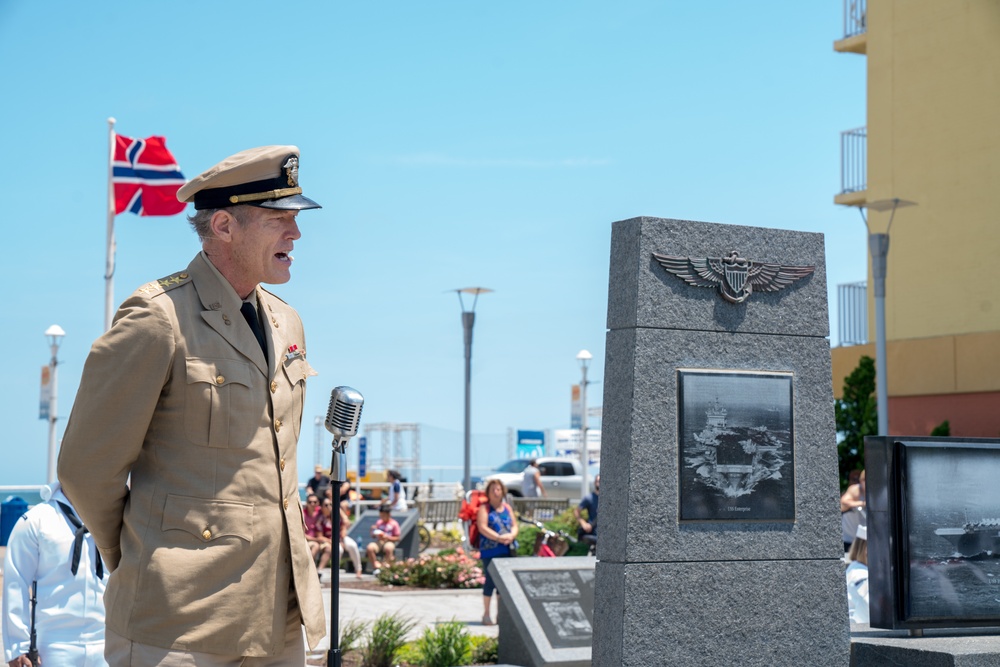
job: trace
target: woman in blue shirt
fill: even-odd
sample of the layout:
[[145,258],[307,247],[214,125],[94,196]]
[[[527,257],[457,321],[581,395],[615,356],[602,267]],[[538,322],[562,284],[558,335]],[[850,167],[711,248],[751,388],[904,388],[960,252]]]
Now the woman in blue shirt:
[[483,570],[485,577],[483,593],[484,608],[483,625],[492,625],[490,606],[495,586],[489,573],[488,566],[493,558],[511,557],[516,552],[517,546],[516,537],[518,533],[518,525],[512,509],[505,501],[507,491],[501,480],[493,479],[488,482],[486,489],[488,501],[479,507],[477,518],[477,527],[480,537],[479,542],[480,556],[483,562]]

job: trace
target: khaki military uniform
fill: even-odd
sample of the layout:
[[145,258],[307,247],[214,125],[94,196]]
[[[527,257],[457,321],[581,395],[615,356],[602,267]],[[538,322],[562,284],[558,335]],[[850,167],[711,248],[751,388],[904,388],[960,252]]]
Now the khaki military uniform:
[[296,596],[311,647],[326,633],[319,580],[305,539],[297,485],[296,449],[309,367],[300,319],[291,307],[261,288],[256,289],[269,351],[266,362],[260,346],[240,312],[241,300],[201,253],[185,271],[139,288],[120,308],[111,329],[95,342],[89,355],[59,456],[59,478],[112,570],[106,594],[107,627],[135,642],[180,650],[251,656],[274,655],[282,650],[290,594]]

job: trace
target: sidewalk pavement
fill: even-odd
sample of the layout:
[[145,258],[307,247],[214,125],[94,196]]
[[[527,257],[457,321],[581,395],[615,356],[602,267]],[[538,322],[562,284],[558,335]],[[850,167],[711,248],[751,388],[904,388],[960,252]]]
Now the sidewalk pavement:
[[[418,638],[427,627],[432,627],[439,623],[455,620],[466,623],[469,634],[497,637],[498,633],[497,625],[486,626],[482,624],[483,608],[482,589],[426,591],[376,591],[353,589],[341,587],[339,591],[339,617],[341,628],[352,620],[371,622],[382,614],[398,613],[415,621],[416,625],[407,636],[410,641]],[[328,625],[330,618],[331,589],[328,582],[323,587],[324,606]],[[326,636],[311,656],[320,653],[325,655],[329,648],[329,640]],[[341,571],[340,581],[345,584],[356,580],[354,574]],[[492,614],[495,622],[497,600],[493,599]],[[363,574],[364,580],[372,581],[375,577]]]

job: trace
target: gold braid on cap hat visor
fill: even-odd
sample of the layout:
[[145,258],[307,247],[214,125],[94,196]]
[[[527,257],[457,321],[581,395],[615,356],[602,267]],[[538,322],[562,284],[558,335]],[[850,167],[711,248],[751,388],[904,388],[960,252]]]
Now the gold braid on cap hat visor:
[[302,194],[302,187],[291,188],[277,189],[264,192],[240,195],[233,195],[229,197],[229,201],[233,204],[237,204],[243,202],[277,199],[293,195]]

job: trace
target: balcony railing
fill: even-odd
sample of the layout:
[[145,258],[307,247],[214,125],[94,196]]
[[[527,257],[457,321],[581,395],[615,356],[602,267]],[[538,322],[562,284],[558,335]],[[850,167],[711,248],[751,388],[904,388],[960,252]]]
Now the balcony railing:
[[839,345],[857,345],[867,343],[868,328],[867,319],[867,295],[866,282],[858,282],[838,285],[838,323]]
[[863,127],[841,132],[841,193],[859,192],[867,189],[866,175],[867,127]]
[[867,16],[867,0],[844,0],[844,39],[866,32]]

